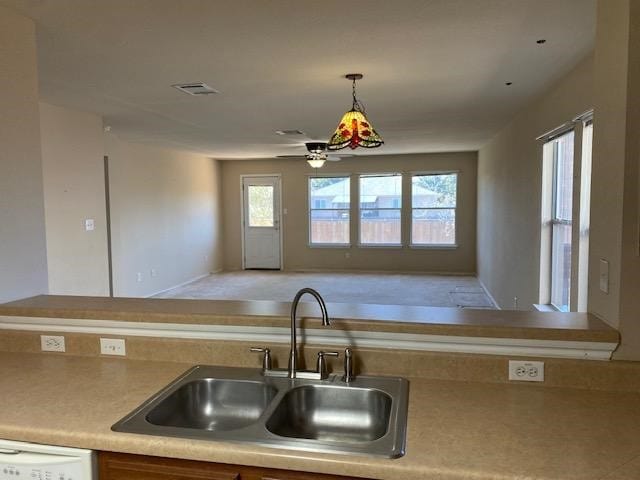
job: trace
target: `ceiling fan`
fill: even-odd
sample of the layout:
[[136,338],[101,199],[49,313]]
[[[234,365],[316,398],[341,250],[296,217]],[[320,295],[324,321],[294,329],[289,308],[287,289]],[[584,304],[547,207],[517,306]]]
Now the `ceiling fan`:
[[300,145],[296,145],[296,147],[304,145],[307,150],[307,154],[287,155],[278,155],[277,158],[305,158],[310,165],[315,168],[319,168],[323,165],[325,161],[339,161],[345,157],[350,157],[355,155],[342,155],[340,156],[331,154],[327,154],[327,142],[310,141]]

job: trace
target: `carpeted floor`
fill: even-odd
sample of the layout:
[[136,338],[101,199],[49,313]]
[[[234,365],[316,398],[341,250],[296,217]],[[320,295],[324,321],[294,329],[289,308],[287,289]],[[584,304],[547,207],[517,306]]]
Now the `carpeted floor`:
[[414,305],[468,308],[495,308],[490,299],[475,277],[471,276],[421,275],[416,274],[344,273],[297,273],[274,271],[242,271],[240,272],[225,272],[212,275],[184,286],[173,289],[158,295],[154,298],[212,299],[221,300],[258,300],[291,301],[300,288],[309,287],[317,289],[327,302],[399,305]]

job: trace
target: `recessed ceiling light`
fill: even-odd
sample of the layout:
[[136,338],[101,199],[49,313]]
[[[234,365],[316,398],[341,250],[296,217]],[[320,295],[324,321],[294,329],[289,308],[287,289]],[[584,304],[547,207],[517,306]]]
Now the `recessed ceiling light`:
[[538,44],[544,44],[546,41],[546,39],[540,39],[535,42]]
[[511,86],[513,82],[508,81],[510,82],[505,82],[506,87],[507,86]]
[[304,135],[304,132],[301,131],[296,129],[286,129],[282,130],[276,130],[275,133],[279,135]]

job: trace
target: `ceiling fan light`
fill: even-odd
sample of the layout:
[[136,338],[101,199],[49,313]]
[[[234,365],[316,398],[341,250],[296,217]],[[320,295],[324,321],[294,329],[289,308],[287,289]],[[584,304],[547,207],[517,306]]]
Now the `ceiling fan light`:
[[326,160],[327,159],[321,158],[309,158],[308,160],[307,158],[307,163],[313,168],[321,168],[324,164]]
[[322,154],[326,149],[327,144],[324,142],[306,142],[305,145],[310,154]]

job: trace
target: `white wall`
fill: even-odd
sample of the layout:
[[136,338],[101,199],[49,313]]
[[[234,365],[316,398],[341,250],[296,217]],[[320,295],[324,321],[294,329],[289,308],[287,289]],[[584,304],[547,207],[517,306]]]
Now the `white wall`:
[[[104,145],[102,119],[96,115],[41,103],[40,111],[47,247],[49,294],[72,295],[109,296],[106,216],[105,212]],[[95,230],[86,232],[84,226],[85,219],[94,219]]]
[[534,139],[540,135],[570,120],[593,107],[593,57],[585,59],[549,90],[520,112],[516,118],[480,149],[478,159],[478,208],[477,221],[478,227],[477,248],[478,276],[500,306],[507,309],[514,309],[514,297],[518,297],[518,309],[529,310],[539,299],[540,215],[542,173],[542,143]]
[[[221,178],[219,162],[200,155],[162,149],[120,141],[113,135],[107,135],[106,148],[109,158],[114,296],[147,296],[183,283],[221,268],[222,260],[221,213]],[[141,274],[142,281],[137,281],[137,273]]]
[[29,19],[0,7],[0,303],[47,292],[47,275],[40,133],[38,106],[38,87],[35,24]]

